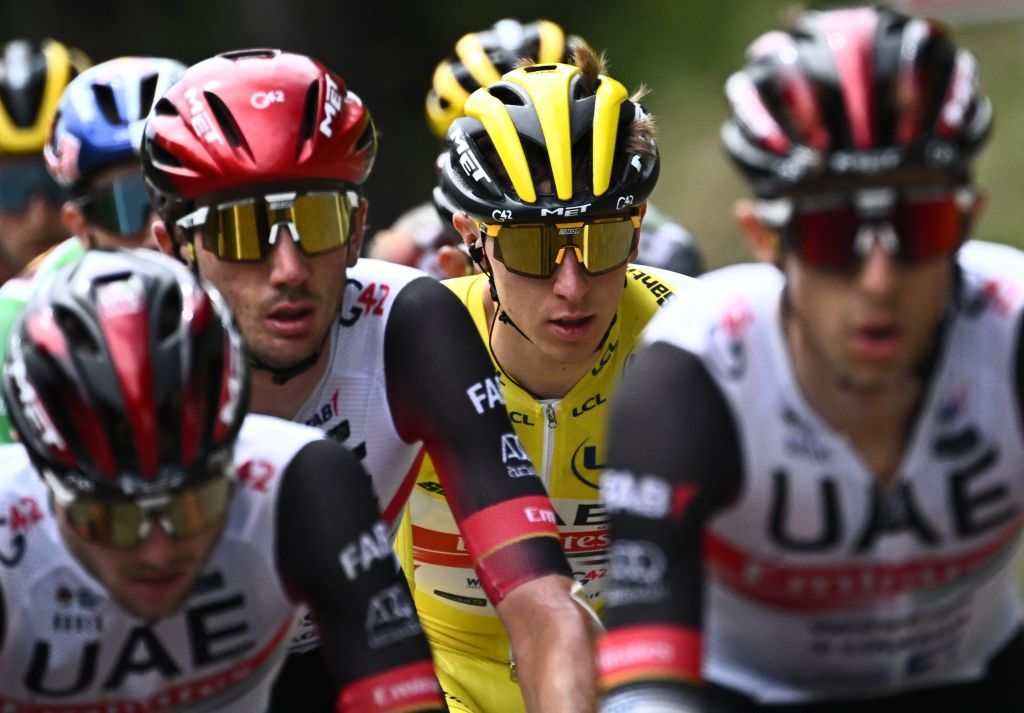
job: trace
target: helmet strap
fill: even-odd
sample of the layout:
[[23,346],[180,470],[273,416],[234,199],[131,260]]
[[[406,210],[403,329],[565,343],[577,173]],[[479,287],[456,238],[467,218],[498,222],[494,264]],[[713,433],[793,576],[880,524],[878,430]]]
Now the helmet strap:
[[272,383],[276,385],[283,385],[295,377],[307,371],[316,364],[320,356],[322,349],[319,349],[309,356],[293,365],[286,367],[274,367],[267,365],[251,354],[248,355],[248,361],[252,368],[268,372],[271,376]]
[[[493,275],[493,271],[489,270],[486,261],[484,247],[485,236],[481,236],[479,245],[474,243],[468,247],[470,257],[487,277],[489,286],[491,299],[495,306],[496,313],[495,320],[511,327],[526,340],[532,344],[533,342],[509,316],[500,303]],[[490,326],[493,332],[494,320]]]

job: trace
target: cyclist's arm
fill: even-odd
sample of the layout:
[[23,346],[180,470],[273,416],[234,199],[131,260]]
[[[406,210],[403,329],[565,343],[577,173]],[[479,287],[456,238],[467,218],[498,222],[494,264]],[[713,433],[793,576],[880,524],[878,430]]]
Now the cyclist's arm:
[[389,398],[398,431],[405,439],[423,441],[436,467],[451,510],[463,536],[482,585],[507,630],[518,663],[521,688],[530,710],[567,712],[592,710],[594,683],[592,642],[587,615],[568,594],[573,580],[561,547],[552,506],[510,423],[494,368],[467,310],[448,288],[426,278],[406,286],[393,306],[386,337],[385,354]]
[[449,289],[428,278],[420,278],[403,289],[392,308],[385,338],[385,366],[389,402],[396,427],[403,440],[423,442],[435,465],[449,505],[490,600],[496,605],[514,588],[531,579],[548,574],[571,575],[558,538],[553,511],[543,486],[514,435],[493,365],[465,307]]
[[277,563],[289,595],[310,605],[321,639],[321,648],[339,691],[337,710],[382,713],[389,711],[439,711],[443,708],[426,641],[422,634],[405,580],[395,561],[369,480],[356,457],[333,441],[314,441],[300,450],[283,474],[277,517]]
[[608,467],[602,478],[602,494],[611,519],[611,578],[606,616],[608,631],[598,645],[603,711],[703,711],[700,692],[704,566],[702,548],[702,531],[710,515],[733,497],[743,476],[734,421],[723,397],[701,362],[694,355],[661,342],[639,352],[615,391],[610,425]]

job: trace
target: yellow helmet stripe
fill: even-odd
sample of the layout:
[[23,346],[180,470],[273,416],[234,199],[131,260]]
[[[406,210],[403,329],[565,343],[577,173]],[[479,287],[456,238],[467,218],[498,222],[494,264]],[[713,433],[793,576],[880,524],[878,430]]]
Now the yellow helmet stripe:
[[482,88],[475,91],[466,102],[464,109],[465,115],[480,120],[491,139],[502,163],[517,194],[523,202],[532,203],[536,201],[536,194],[527,160],[518,133],[504,104]]
[[485,87],[501,80],[500,74],[488,56],[477,34],[471,32],[459,39],[455,47],[456,54],[467,70],[480,86]]
[[621,104],[629,97],[625,87],[617,81],[604,75],[600,75],[600,84],[596,92],[593,128],[593,187],[595,197],[606,192],[610,184],[615,151],[616,138]]
[[30,127],[20,127],[14,124],[6,110],[0,104],[0,134],[5,151],[14,153],[23,152],[27,153],[41,150],[49,134],[50,126],[63,91],[70,79],[70,57],[67,49],[61,43],[48,41],[41,47],[47,62],[47,74],[36,120]]
[[[470,94],[461,84],[455,76],[451,63],[447,60],[438,64],[435,68],[432,81],[434,92],[428,93],[426,107],[431,126],[435,133],[443,137],[449,125],[457,118],[462,115],[463,107]],[[448,107],[443,106],[442,99],[448,102]]]
[[520,68],[505,75],[505,79],[523,87],[529,95],[538,117],[547,149],[557,196],[561,200],[569,200],[572,196],[571,130],[569,109],[570,97],[570,82],[579,72],[579,68],[571,65],[559,64],[541,69],[537,66]]
[[556,23],[545,20],[540,20],[536,23],[540,42],[537,61],[540,64],[557,63],[563,61],[565,38],[563,29]]

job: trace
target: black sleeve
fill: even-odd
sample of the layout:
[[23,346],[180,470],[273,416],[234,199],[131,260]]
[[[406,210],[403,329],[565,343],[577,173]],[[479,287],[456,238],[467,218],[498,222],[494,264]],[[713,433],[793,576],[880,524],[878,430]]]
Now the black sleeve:
[[[723,396],[697,356],[663,343],[657,343],[639,353],[628,368],[614,395],[610,423],[608,466],[602,477],[602,493],[608,509],[611,534],[611,578],[606,619],[609,631],[601,643],[602,681],[614,681],[611,694],[639,685],[661,690],[662,697],[681,682],[699,680],[704,576],[702,534],[709,517],[733,498],[741,486],[742,466],[735,422]],[[675,681],[644,677],[651,672],[623,653],[659,641],[672,641],[680,655],[668,666],[675,669]]]
[[[422,665],[430,667],[430,651],[419,625],[406,581],[399,569],[368,478],[357,458],[335,442],[318,439],[301,448],[283,473],[278,502],[276,558],[281,576],[290,597],[310,605],[321,639],[321,649],[339,690],[351,690],[365,680],[388,675],[395,670],[424,672]],[[430,705],[412,710],[435,710]]]
[[[510,423],[494,366],[465,306],[446,287],[427,277],[406,285],[394,303],[385,335],[385,366],[389,404],[400,436],[409,441],[422,440],[437,470],[450,507],[464,537],[487,594],[495,601],[517,584],[551,572],[572,576],[561,548],[546,492],[538,477],[520,477],[525,473],[535,473]],[[523,510],[541,504],[550,513],[533,522],[522,517]],[[504,533],[482,524],[482,519],[501,520]],[[473,516],[491,508],[488,515],[474,521]],[[486,554],[488,562],[484,567],[478,558]]]

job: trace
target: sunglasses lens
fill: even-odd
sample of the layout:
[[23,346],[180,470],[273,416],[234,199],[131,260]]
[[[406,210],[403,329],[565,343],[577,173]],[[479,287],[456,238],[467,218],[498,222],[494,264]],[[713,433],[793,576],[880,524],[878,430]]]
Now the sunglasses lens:
[[861,220],[852,206],[840,206],[833,208],[803,212],[796,212],[790,227],[792,243],[798,256],[808,264],[827,269],[838,269],[850,266],[858,259],[854,252],[854,244],[861,224]]
[[[222,259],[237,262],[260,261],[263,256],[263,242],[260,238],[260,222],[254,201],[250,200],[220,206],[211,210],[203,232],[204,246]],[[263,221],[264,234],[269,226]]]
[[141,175],[133,175],[121,178],[109,185],[91,194],[86,211],[88,217],[100,227],[122,236],[133,236],[138,234],[147,223],[151,209],[145,183]]
[[191,537],[201,532],[219,519],[225,512],[229,503],[231,491],[231,481],[226,478],[216,478],[200,486],[183,491],[173,499],[167,511],[167,517],[176,537],[181,538]]
[[[899,258],[909,264],[925,261],[952,253],[959,244],[966,218],[954,195],[930,198],[902,198],[894,203],[890,212],[883,220],[891,225],[899,242]],[[857,266],[861,257],[854,248],[864,220],[852,204],[846,204],[824,208],[804,209],[797,207],[789,224],[783,231],[798,256],[808,264],[825,269],[845,269]]]
[[101,501],[97,500],[93,501],[85,500],[71,504],[65,508],[72,526],[75,531],[82,539],[102,545],[120,548],[131,547],[137,542],[143,518],[142,510],[130,502]]
[[531,277],[546,278],[553,274],[563,250],[575,248],[581,256],[584,269],[588,274],[595,275],[620,267],[628,260],[635,230],[632,219],[628,216],[622,219],[575,225],[518,225],[502,226],[495,240],[495,255],[511,272]]
[[0,168],[0,210],[11,213],[20,213],[25,211],[34,195],[40,195],[54,205],[60,205],[67,197],[65,192],[49,175],[41,162],[26,162],[18,161]]
[[175,493],[166,505],[160,507],[158,513],[150,512],[134,502],[126,500],[78,500],[63,507],[76,534],[84,540],[103,546],[125,549],[135,547],[143,538],[143,526],[146,521],[157,518],[170,536],[177,539],[185,539],[195,536],[218,521],[225,513],[230,502],[231,482],[228,477],[216,477],[198,486]]
[[343,193],[312,193],[295,196],[279,208],[275,201],[270,207],[262,197],[217,206],[210,209],[202,237],[204,246],[223,260],[235,262],[255,262],[263,260],[269,254],[271,229],[284,223],[298,238],[300,247],[306,255],[316,255],[340,248],[347,243],[350,235],[352,205]]
[[597,274],[617,268],[624,264],[628,259],[632,245],[634,230],[632,222],[628,220],[594,223],[584,227],[586,231],[583,246],[583,262],[588,273]]
[[352,208],[344,195],[332,193],[298,195],[290,210],[292,222],[299,235],[300,244],[304,252],[309,255],[316,255],[340,248],[346,244],[350,235],[350,222]]
[[495,255],[511,272],[528,276],[547,277],[553,273],[557,251],[552,247],[558,243],[554,238],[555,229],[551,226],[532,225],[502,226],[501,231],[495,241]]
[[905,260],[909,262],[921,262],[951,253],[959,244],[965,219],[964,213],[953,196],[900,203],[893,214],[891,221],[901,240],[901,250]]

